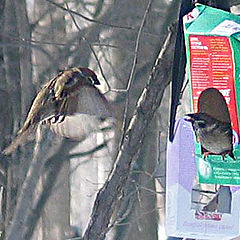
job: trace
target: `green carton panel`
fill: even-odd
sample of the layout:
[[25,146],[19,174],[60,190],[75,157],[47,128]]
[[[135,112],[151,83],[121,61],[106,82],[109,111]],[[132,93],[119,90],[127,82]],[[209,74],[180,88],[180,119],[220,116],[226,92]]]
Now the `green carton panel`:
[[199,4],[197,4],[195,10],[194,10],[198,15],[196,20],[191,22],[189,22],[185,20],[185,26],[187,35],[189,33],[193,34],[194,33],[201,33],[205,35],[210,35],[208,34],[215,35],[213,34],[227,36],[235,34],[236,35],[235,37],[239,38],[240,24],[240,18],[237,16],[231,13],[218,9],[203,5]]

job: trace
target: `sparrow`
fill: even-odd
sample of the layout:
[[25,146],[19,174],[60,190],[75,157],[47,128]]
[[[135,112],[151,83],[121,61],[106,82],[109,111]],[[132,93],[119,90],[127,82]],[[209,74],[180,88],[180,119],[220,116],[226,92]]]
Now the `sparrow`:
[[233,152],[233,146],[232,142],[233,138],[231,123],[219,121],[208,114],[200,112],[196,113],[186,114],[186,120],[191,122],[196,135],[197,140],[201,145],[204,157],[204,158],[209,155],[221,155],[223,159],[228,154],[231,158],[235,160]]
[[[52,127],[51,130],[57,129],[55,132],[63,136],[65,131],[59,131],[59,127],[54,127],[54,125],[65,122],[66,116],[71,116],[78,113],[95,116],[103,118],[106,117],[113,117],[113,111],[108,101],[95,85],[101,85],[96,75],[91,69],[80,67],[76,67],[62,71],[56,76],[45,84],[37,94],[32,104],[22,127],[19,131],[16,138],[12,142],[3,152],[5,155],[12,153],[18,146],[22,145],[28,141],[33,139],[33,135],[35,132],[39,123],[43,121]],[[68,119],[67,123],[72,121]]]

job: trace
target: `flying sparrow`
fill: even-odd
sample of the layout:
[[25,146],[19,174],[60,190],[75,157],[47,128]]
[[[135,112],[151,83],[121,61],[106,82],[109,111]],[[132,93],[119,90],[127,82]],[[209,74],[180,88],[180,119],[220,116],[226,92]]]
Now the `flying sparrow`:
[[199,141],[202,147],[204,158],[208,155],[220,155],[224,158],[227,153],[231,158],[235,160],[233,153],[233,146],[232,142],[233,138],[231,123],[227,122],[222,122],[216,119],[205,113],[197,112],[199,113],[187,114],[185,115],[187,116],[186,120],[191,122],[197,138],[197,141]]
[[[109,103],[102,93],[94,86],[97,85],[101,85],[96,75],[91,69],[79,67],[79,68],[74,67],[74,68],[60,72],[57,76],[50,80],[44,85],[35,98],[22,128],[18,132],[17,136],[7,148],[3,150],[3,154],[10,154],[20,145],[22,145],[29,140],[33,138],[33,134],[36,130],[39,122],[43,121],[48,123],[54,131],[54,125],[64,121],[66,116],[70,116],[78,113],[101,117],[113,117],[113,112]],[[61,135],[65,135],[61,131],[57,128],[56,132]],[[68,123],[70,122],[68,118]]]

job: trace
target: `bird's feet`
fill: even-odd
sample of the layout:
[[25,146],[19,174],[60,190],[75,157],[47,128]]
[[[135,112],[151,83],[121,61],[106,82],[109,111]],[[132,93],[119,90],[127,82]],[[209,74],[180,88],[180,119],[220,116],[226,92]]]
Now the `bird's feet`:
[[228,155],[234,160],[236,160],[233,154],[232,150],[228,151],[226,151],[220,154],[218,154],[210,152],[204,152],[203,155],[203,159],[206,160],[207,156],[212,155],[221,155],[223,161],[225,162],[226,160],[225,159],[226,155]]
[[[220,155],[212,152],[210,152],[205,150],[202,155],[203,155],[203,158],[206,162],[207,157],[210,155]],[[224,162],[224,160],[225,154],[224,156],[222,155],[221,155],[223,158],[222,158]]]
[[233,150],[230,150],[226,151],[222,153],[221,153],[223,161],[225,157],[227,155],[229,155],[235,162],[236,159],[233,153]]
[[52,124],[59,123],[63,122],[65,118],[65,115],[61,114],[58,114],[54,116],[53,117],[51,120],[51,122]]
[[210,152],[204,152],[203,155],[203,159],[206,160],[207,156],[212,155],[212,153]]

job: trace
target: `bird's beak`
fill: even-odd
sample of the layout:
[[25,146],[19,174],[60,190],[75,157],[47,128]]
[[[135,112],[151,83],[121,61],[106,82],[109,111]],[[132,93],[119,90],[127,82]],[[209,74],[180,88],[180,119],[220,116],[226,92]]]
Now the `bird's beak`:
[[100,85],[100,83],[98,79],[96,77],[96,79],[91,76],[89,78],[92,83],[92,84],[96,85]]
[[194,114],[186,114],[184,117],[184,119],[185,121],[194,122]]
[[94,84],[96,85],[100,85],[100,83],[97,77],[95,80],[94,78]]

